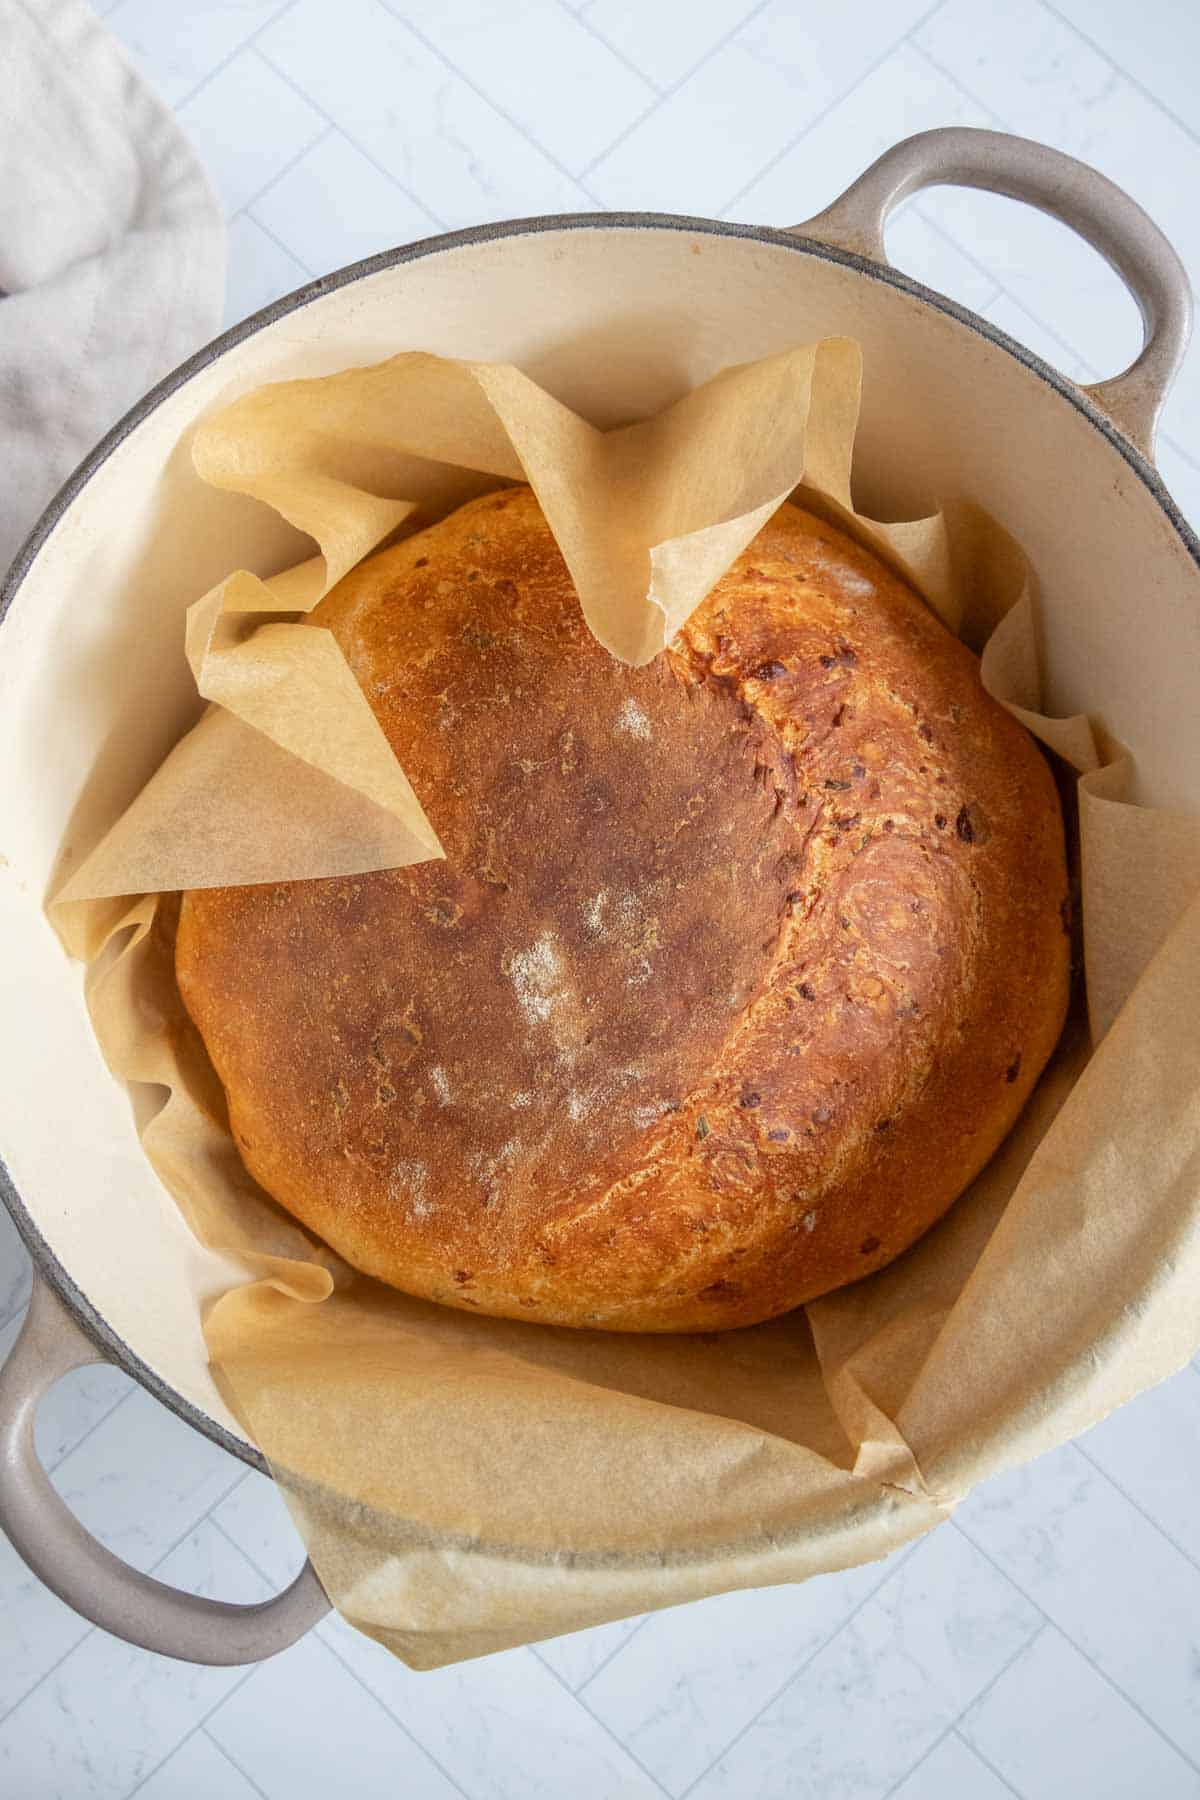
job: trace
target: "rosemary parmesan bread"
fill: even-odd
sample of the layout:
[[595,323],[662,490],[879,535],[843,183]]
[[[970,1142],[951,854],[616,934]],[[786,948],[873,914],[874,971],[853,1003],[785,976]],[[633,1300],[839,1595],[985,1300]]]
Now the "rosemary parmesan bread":
[[1063,826],[1051,770],[1025,731],[982,690],[977,663],[899,579],[832,527],[784,505],[658,660],[638,671],[615,662],[587,632],[567,569],[530,490],[487,496],[356,568],[311,615],[334,634],[446,849],[446,860],[358,877],[190,892],[183,897],[176,952],[180,989],[223,1085],[241,1157],[265,1190],[355,1266],[408,1292],[460,1308],[559,1325],[633,1331],[706,1331],[758,1322],[882,1267],[931,1226],[977,1173],[1012,1124],[1058,1037],[1069,985]]

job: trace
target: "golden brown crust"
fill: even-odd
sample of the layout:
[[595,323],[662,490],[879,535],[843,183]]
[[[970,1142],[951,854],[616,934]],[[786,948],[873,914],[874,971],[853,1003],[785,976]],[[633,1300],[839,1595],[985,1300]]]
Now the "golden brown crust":
[[1061,1030],[1068,980],[1063,829],[1051,771],[1025,732],[981,690],[977,664],[897,578],[839,533],[789,505],[780,510],[660,659],[639,672],[615,663],[586,633],[567,571],[529,490],[481,499],[354,571],[312,615],[335,634],[447,849],[446,861],[356,878],[191,892],[183,901],[176,953],[180,988],[224,1085],[242,1157],[263,1186],[356,1266],[412,1293],[483,1312],[606,1329],[703,1330],[761,1321],[882,1266],[929,1228],[979,1169],[1013,1122]]

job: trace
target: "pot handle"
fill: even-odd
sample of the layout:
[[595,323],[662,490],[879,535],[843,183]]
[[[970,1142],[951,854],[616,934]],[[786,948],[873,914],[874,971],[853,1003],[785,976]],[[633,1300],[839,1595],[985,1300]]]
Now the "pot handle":
[[43,1469],[35,1448],[34,1421],[40,1398],[69,1370],[107,1360],[82,1331],[48,1283],[36,1279],[27,1318],[0,1375],[0,1526],[31,1571],[73,1610],[119,1639],[176,1659],[208,1665],[237,1665],[260,1661],[292,1645],[329,1611],[329,1602],[309,1561],[283,1593],[255,1605],[228,1604],[174,1589],[126,1565],[88,1533],[63,1502]]
[[951,185],[979,188],[1023,201],[1064,222],[1100,253],[1122,279],[1138,305],[1144,324],[1143,348],[1133,363],[1121,374],[1082,389],[1147,457],[1152,457],[1155,429],[1167,394],[1181,364],[1191,331],[1192,295],[1185,268],[1167,238],[1129,195],[1093,168],[1055,149],[1015,135],[981,129],[950,127],[923,132],[898,143],[871,165],[830,207],[792,231],[888,265],[883,232],[890,213],[907,196],[930,186]]

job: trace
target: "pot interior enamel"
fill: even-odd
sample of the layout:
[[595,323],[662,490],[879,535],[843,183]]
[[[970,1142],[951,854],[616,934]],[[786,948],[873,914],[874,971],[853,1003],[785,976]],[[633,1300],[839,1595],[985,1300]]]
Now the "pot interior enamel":
[[189,1418],[227,1443],[238,1431],[208,1372],[196,1300],[227,1285],[235,1271],[197,1245],[140,1152],[130,1099],[103,1068],[84,1010],[80,982],[42,916],[42,898],[139,788],[197,708],[182,650],[183,608],[235,565],[270,572],[308,551],[264,506],[207,490],[190,468],[189,429],[218,402],[267,380],[324,373],[415,347],[464,358],[509,359],[602,426],[659,406],[725,366],[827,334],[853,334],[866,350],[865,397],[856,468],[857,504],[888,518],[928,512],[941,494],[964,494],[986,504],[1024,543],[1040,582],[1048,708],[1089,711],[1136,752],[1141,798],[1188,811],[1200,810],[1200,710],[1193,702],[1200,657],[1200,570],[1151,470],[1058,378],[980,325],[901,278],[787,235],[691,221],[591,217],[503,227],[415,246],[308,289],[207,351],[141,406],[89,463],[49,515],[33,554],[14,573],[0,641],[0,1073],[0,1141],[13,1209],[43,1267],[121,1359]]

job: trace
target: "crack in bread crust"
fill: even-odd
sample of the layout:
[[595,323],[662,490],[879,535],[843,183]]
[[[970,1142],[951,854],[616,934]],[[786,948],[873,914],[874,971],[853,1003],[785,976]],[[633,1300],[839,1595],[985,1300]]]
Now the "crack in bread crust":
[[1007,1131],[1052,1048],[1065,1010],[1068,953],[1058,911],[1067,886],[1061,817],[1050,769],[1023,730],[980,689],[977,664],[897,578],[834,529],[785,505],[653,665],[634,672],[614,663],[586,633],[564,564],[528,489],[484,498],[358,568],[312,615],[333,630],[449,853],[447,862],[352,879],[185,895],[176,954],[181,989],[223,1083],[243,1160],[266,1189],[356,1265],[425,1298],[550,1323],[647,1330],[715,1329],[768,1318],[888,1262],[944,1212]]

